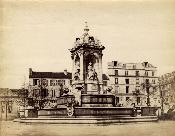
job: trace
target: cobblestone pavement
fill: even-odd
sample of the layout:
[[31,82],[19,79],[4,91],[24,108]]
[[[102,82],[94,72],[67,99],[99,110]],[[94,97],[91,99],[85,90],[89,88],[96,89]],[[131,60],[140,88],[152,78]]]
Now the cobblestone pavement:
[[30,124],[20,123],[9,121],[1,121],[0,124],[0,136],[84,136],[82,135],[89,136],[97,136],[95,135],[102,136],[174,136],[175,134],[175,121],[163,121],[148,123],[131,123],[123,124],[103,125],[72,125],[68,125],[62,124],[64,125],[52,124]]

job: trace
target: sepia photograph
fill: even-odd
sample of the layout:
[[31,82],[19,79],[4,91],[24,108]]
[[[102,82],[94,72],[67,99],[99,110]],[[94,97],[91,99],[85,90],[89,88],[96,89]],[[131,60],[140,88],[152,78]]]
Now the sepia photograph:
[[0,3],[0,109],[0,136],[149,136],[175,136],[175,24],[175,0],[65,0],[1,0]]

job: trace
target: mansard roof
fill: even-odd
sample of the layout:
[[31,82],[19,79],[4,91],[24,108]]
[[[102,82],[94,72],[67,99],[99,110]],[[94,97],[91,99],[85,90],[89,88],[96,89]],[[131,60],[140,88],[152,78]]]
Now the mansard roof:
[[125,63],[117,61],[110,61],[112,62],[108,62],[108,68],[110,66],[115,67],[119,67],[124,69],[128,69],[126,68],[131,69],[147,69],[151,68],[152,69],[153,68],[154,69],[158,68],[152,65],[152,64],[148,62],[136,63]]
[[[64,72],[35,72],[33,70],[31,75],[29,75],[29,78],[49,78],[64,79],[72,79],[72,73],[68,72],[67,73],[66,75]],[[102,76],[103,80],[109,80],[109,79],[106,74],[103,74]]]
[[72,78],[72,74],[68,72],[67,73],[66,75],[64,72],[34,72],[33,70],[31,75],[29,75],[29,78],[50,78],[65,79],[71,79]]

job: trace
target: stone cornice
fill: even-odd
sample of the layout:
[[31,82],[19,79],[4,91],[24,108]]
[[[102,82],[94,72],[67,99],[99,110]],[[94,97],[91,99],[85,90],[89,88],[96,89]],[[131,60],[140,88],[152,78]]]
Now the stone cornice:
[[80,49],[94,49],[103,50],[106,48],[104,46],[100,45],[91,45],[86,43],[84,44],[83,44],[76,46],[71,49],[68,50],[72,53]]

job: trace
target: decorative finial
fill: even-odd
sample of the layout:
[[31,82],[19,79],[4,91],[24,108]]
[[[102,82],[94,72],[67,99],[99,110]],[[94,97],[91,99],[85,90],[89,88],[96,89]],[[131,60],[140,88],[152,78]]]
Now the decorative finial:
[[89,29],[87,23],[87,22],[86,20],[85,25],[84,31],[88,33]]

